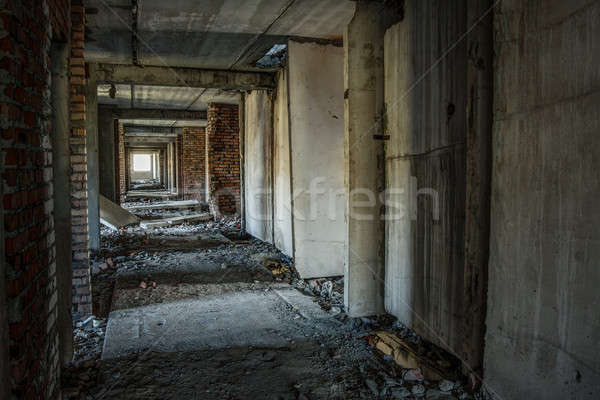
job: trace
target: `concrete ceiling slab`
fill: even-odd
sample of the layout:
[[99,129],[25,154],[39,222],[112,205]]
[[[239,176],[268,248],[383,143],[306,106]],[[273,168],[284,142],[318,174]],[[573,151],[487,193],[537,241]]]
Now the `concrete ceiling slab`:
[[110,96],[111,84],[98,84],[98,103],[102,105],[109,105],[121,108],[131,108],[131,85],[120,84],[114,85],[116,90],[114,99]]
[[154,86],[142,86],[136,85],[134,89],[135,96],[134,103],[134,108],[165,109],[182,109],[199,110],[199,108],[195,109],[190,108],[201,95],[205,89],[201,88],[174,87]]
[[[143,65],[188,67],[211,69],[260,70],[255,64],[274,44],[285,44],[289,36],[323,39],[341,39],[344,28],[353,17],[355,5],[352,0],[208,0],[200,2],[196,0],[143,0],[139,5],[137,30],[139,39],[138,58]],[[131,32],[131,3],[127,0],[85,0],[86,7],[95,12],[88,15],[90,33],[86,39],[86,59],[90,62],[121,63],[132,63]]]

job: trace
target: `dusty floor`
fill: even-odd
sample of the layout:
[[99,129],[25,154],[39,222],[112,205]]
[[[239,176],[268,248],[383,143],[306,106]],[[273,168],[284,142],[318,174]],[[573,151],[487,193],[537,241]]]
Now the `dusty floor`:
[[[369,334],[378,329],[394,330],[409,340],[419,340],[388,317],[351,319],[343,311],[343,279],[300,280],[295,274],[291,261],[270,245],[240,234],[238,220],[223,220],[218,222],[143,231],[139,228],[130,228],[120,232],[102,231],[103,245],[93,264],[93,289],[95,318],[76,328],[76,355],[73,365],[63,373],[64,397],[82,399],[355,399],[390,398],[470,399],[457,381],[428,382],[410,370],[404,370],[374,350],[368,342]],[[152,336],[162,325],[181,327],[164,335]],[[300,291],[313,297],[302,296],[300,304],[293,300]],[[123,326],[131,323],[135,332],[129,335]],[[139,318],[147,325],[136,325]],[[214,318],[208,314],[211,306]],[[102,345],[106,353],[101,357]],[[278,290],[285,295],[276,296]]]

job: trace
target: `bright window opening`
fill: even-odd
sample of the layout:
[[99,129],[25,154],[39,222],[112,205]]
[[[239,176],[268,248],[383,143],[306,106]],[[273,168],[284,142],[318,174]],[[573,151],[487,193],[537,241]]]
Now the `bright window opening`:
[[134,154],[133,157],[133,170],[137,172],[146,172],[151,171],[151,155],[149,154]]

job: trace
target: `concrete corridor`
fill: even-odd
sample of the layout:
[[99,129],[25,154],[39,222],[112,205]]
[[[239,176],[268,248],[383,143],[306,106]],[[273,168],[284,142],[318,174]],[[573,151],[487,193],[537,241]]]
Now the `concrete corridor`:
[[236,219],[225,219],[221,221],[147,230],[137,227],[116,232],[102,229],[101,249],[92,265],[93,272],[94,318],[77,328],[74,364],[63,378],[63,397],[69,399],[367,399],[382,395],[394,398],[416,398],[412,395],[438,399],[470,399],[459,383],[445,381],[440,391],[440,382],[406,377],[412,371],[396,368],[394,361],[378,356],[366,339],[375,331],[386,328],[410,337],[409,330],[396,329],[393,318],[351,319],[343,311],[343,278],[305,281],[299,278],[288,258],[273,246],[243,234]]
[[0,5],[0,400],[159,399],[302,399],[591,400],[600,399],[600,173],[600,0],[1,0]]

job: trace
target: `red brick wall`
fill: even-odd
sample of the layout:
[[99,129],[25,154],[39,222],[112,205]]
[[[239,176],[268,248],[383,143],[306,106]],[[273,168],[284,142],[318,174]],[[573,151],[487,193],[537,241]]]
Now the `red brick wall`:
[[[0,1],[0,77],[1,174],[0,183],[3,187],[2,216],[4,220],[5,272],[6,293],[0,293],[5,296],[8,307],[8,319],[10,390],[14,398],[57,398],[59,390],[58,384],[59,378],[58,338],[56,327],[56,305],[57,301],[54,250],[52,159],[51,138],[50,49],[51,41],[68,37],[68,2],[63,0],[38,0],[34,1]],[[0,326],[1,331],[7,326]]]
[[237,105],[221,104],[210,104],[207,112],[206,143],[208,188],[209,192],[209,202],[213,213],[226,215],[239,214],[240,206],[240,165],[239,142],[239,114]]
[[182,158],[182,166],[183,198],[187,200],[192,199],[196,199],[200,201],[205,201],[205,180],[206,176],[205,169],[205,128],[185,128],[181,137]]
[[118,195],[117,197],[121,203],[125,200],[125,195],[127,191],[126,173],[127,169],[127,165],[125,157],[124,129],[123,123],[118,120],[118,129],[116,129],[117,135],[117,139],[116,144],[117,148],[118,172]]
[[177,171],[176,169],[177,177],[177,182],[178,198],[183,200],[183,192],[184,194],[183,185],[183,181],[184,183],[183,176],[183,133],[177,136],[176,144],[177,164]]
[[75,315],[83,316],[91,313],[92,304],[91,299],[89,253],[88,232],[87,175],[85,115],[85,90],[86,76],[84,59],[85,11],[81,0],[72,0],[71,62],[71,133],[70,144],[72,173],[71,177],[72,225],[73,275],[73,310]]

